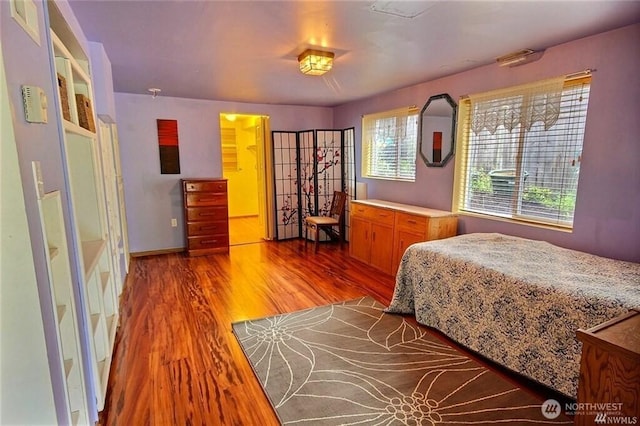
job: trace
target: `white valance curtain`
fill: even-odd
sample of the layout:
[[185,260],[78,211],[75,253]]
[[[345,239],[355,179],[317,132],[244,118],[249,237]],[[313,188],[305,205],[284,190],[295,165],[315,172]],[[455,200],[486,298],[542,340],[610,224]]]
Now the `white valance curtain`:
[[562,92],[565,79],[563,76],[528,84],[469,96],[471,107],[471,127],[475,135],[486,129],[490,134],[494,134],[498,127],[502,126],[510,132],[520,124],[527,130],[530,130],[532,125],[537,122],[543,123],[546,131],[555,124],[559,117]]
[[377,178],[405,180],[413,181],[415,177],[415,164],[417,144],[418,110],[409,106],[388,111],[363,116],[362,126],[363,138],[362,154],[363,158],[363,176]]
[[404,107],[382,112],[364,115],[363,119],[366,123],[365,132],[375,139],[375,137],[386,140],[400,138],[404,138],[413,131],[412,127],[409,123],[408,116],[416,116],[418,112],[416,108],[408,107]]

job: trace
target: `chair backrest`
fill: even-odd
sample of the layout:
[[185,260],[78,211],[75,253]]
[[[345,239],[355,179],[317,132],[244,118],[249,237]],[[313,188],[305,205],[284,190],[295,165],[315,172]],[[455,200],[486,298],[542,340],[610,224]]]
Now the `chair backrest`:
[[342,222],[345,210],[346,201],[347,195],[345,192],[338,191],[334,191],[334,193],[329,214],[332,217],[339,219],[340,222]]

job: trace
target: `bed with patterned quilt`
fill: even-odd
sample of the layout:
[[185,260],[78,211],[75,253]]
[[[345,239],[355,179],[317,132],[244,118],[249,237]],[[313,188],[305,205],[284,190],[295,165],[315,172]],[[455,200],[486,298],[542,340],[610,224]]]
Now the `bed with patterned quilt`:
[[437,329],[459,343],[491,360],[573,398],[577,395],[581,346],[576,337],[576,330],[590,328],[640,306],[640,264],[609,259],[555,246],[549,243],[492,233],[488,234],[470,234],[412,245],[406,250],[397,273],[395,290],[388,312],[416,315],[417,322]]

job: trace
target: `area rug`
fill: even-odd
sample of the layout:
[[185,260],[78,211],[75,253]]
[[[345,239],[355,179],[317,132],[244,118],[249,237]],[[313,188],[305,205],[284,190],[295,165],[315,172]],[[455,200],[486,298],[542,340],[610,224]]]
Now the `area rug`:
[[233,330],[281,423],[307,425],[372,425],[507,424],[511,425],[554,424],[572,424],[571,420],[558,413],[543,413],[542,402],[427,332],[425,328],[409,324],[403,317],[382,312],[384,307],[369,296],[356,300],[255,320],[233,323]]

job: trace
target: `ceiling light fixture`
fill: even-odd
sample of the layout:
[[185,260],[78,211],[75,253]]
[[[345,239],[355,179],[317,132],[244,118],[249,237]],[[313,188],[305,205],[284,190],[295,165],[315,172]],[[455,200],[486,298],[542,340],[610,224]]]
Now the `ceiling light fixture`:
[[299,67],[301,72],[308,75],[313,75],[315,76],[322,75],[332,69],[333,64],[333,60],[335,56],[333,52],[322,51],[318,50],[308,49],[298,56]]
[[152,96],[152,98],[156,98],[159,92],[161,92],[161,89],[157,88],[149,88],[148,91],[151,92]]
[[531,49],[524,49],[522,50],[498,57],[496,60],[499,66],[507,66],[512,67],[535,61],[541,57],[543,52],[537,52]]

